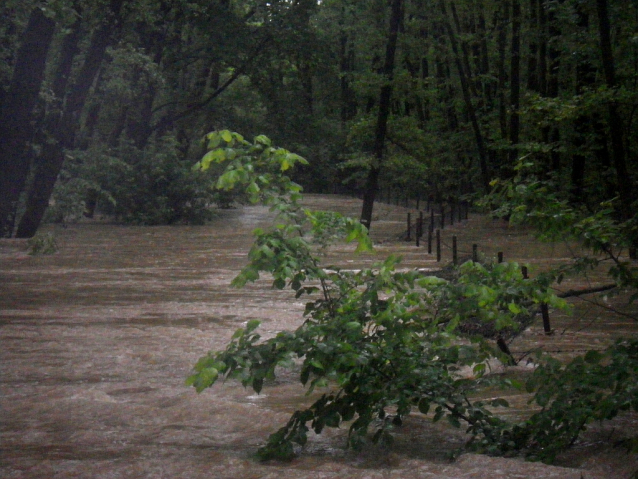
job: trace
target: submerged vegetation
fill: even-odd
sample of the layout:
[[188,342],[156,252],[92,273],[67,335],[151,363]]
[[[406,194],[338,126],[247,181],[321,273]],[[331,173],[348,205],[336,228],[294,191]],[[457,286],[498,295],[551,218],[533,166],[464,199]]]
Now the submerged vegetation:
[[[279,367],[294,367],[309,392],[322,392],[311,406],[294,412],[285,426],[273,433],[258,453],[260,459],[289,458],[307,442],[310,429],[319,434],[327,427],[348,426],[348,445],[357,449],[369,442],[392,441],[391,429],[413,410],[467,429],[469,448],[492,454],[523,453],[532,458],[549,461],[572,444],[591,421],[609,419],[626,410],[638,411],[638,338],[626,338],[602,352],[592,351],[565,365],[545,354],[537,354],[538,367],[525,382],[488,374],[490,360],[497,359],[507,364],[512,360],[492,339],[519,333],[542,302],[561,309],[568,305],[549,289],[564,271],[555,271],[525,280],[516,263],[484,264],[468,261],[456,269],[451,279],[397,271],[398,257],[385,258],[372,268],[353,271],[321,263],[321,251],[337,241],[356,241],[359,253],[373,248],[361,222],[334,213],[313,211],[300,206],[301,190],[285,173],[303,158],[274,146],[266,136],[258,136],[252,143],[227,130],[207,135],[209,151],[195,167],[206,171],[214,162],[227,165],[216,184],[221,190],[240,188],[253,203],[264,203],[277,213],[278,222],[269,230],[256,229],[248,263],[232,283],[239,288],[267,273],[276,289],[291,289],[296,298],[308,297],[303,322],[295,331],[284,331],[264,340],[258,332],[259,322],[253,319],[235,333],[225,350],[212,352],[199,360],[187,382],[200,392],[224,378],[234,378],[259,393],[268,381],[274,379]],[[506,399],[477,400],[476,392],[487,386],[527,390],[539,410],[521,422],[505,421],[494,409],[508,406]],[[472,369],[470,377],[459,372],[464,367]],[[636,438],[627,446],[636,451]]]

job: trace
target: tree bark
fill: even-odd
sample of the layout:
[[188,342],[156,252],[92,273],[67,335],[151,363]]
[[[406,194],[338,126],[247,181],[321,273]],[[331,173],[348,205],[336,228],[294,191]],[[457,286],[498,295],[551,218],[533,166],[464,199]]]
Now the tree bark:
[[[592,126],[597,123],[595,118],[592,118],[591,114],[582,114],[575,119],[573,124],[574,138],[573,143],[576,150],[572,157],[570,195],[570,200],[573,204],[578,205],[586,202],[584,181],[586,168],[587,158],[582,150],[586,146],[587,140],[587,136],[591,130]],[[586,87],[594,84],[596,71],[591,62],[589,57],[581,54],[576,65],[576,95],[582,95]],[[582,34],[587,34],[589,30],[589,14],[581,7],[576,10],[578,20],[577,25],[581,30]]]
[[384,148],[393,87],[392,83],[394,72],[396,48],[399,29],[402,22],[403,10],[403,0],[392,0],[388,41],[386,45],[386,52],[383,70],[384,82],[379,95],[379,108],[373,150],[376,164],[371,165],[366,182],[361,216],[360,220],[369,230],[371,226],[373,208],[378,186],[380,173],[384,155]]
[[512,38],[510,68],[510,122],[509,135],[511,150],[510,149],[508,170],[511,171],[518,156],[518,147],[520,131],[520,117],[519,113],[520,105],[520,85],[521,81],[520,74],[520,59],[521,39],[520,35],[521,29],[521,6],[519,0],[512,0]]
[[32,113],[38,99],[41,85],[44,78],[47,57],[55,29],[55,21],[45,16],[40,8],[35,8],[31,13],[27,26],[22,36],[22,43],[18,51],[11,81],[3,100],[0,112],[0,237],[12,237],[17,203],[24,188],[29,171],[30,149],[30,141],[33,135]]
[[17,238],[30,238],[35,234],[42,220],[59,174],[64,162],[65,149],[72,148],[80,123],[80,116],[93,82],[99,70],[107,48],[111,44],[113,34],[119,22],[119,14],[124,0],[112,0],[106,19],[94,32],[82,67],[74,84],[68,94],[64,111],[59,121],[51,127],[50,133],[56,141],[49,145],[36,160],[37,167],[31,192],[27,200],[26,210],[22,217],[16,233]]
[[[609,127],[612,150],[612,156],[617,179],[621,206],[620,210],[621,218],[624,222],[632,217],[631,205],[632,201],[632,185],[626,162],[626,156],[623,138],[623,122],[615,103],[611,102],[608,105]],[[608,9],[607,0],[597,0],[596,4],[599,23],[599,30],[602,61],[606,84],[609,89],[613,89],[617,87],[615,75],[615,69],[611,37],[611,30]],[[634,245],[632,257],[636,257],[635,245]]]
[[527,65],[527,89],[531,91],[538,92],[539,90],[539,73],[538,75],[539,63],[538,58],[539,46],[538,42],[539,36],[539,25],[538,4],[538,0],[529,0],[529,22],[530,26],[529,31],[530,38],[529,45],[529,53]]
[[497,26],[498,63],[497,67],[498,83],[499,115],[499,122],[501,133],[501,138],[507,138],[507,107],[505,97],[505,91],[507,79],[506,69],[505,65],[507,33],[506,25],[509,20],[509,2],[505,1],[501,3],[498,15]]
[[469,118],[473,129],[479,157],[479,163],[481,172],[482,184],[485,193],[489,190],[490,177],[487,158],[487,150],[485,146],[485,142],[478,121],[470,92],[469,80],[464,68],[460,54],[456,37],[448,18],[444,0],[440,0],[439,4],[443,17],[444,25],[447,31],[454,54],[455,61],[460,78],[463,97],[467,112]]

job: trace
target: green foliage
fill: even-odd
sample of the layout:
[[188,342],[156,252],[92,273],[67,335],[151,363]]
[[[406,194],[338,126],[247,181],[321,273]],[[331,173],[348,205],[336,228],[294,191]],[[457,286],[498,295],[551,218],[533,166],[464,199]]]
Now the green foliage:
[[36,234],[33,238],[29,239],[27,243],[29,248],[28,255],[50,255],[56,253],[58,250],[58,246],[57,241],[54,235],[50,233],[45,234]]
[[[499,440],[481,443],[479,449],[500,454],[514,450],[523,451],[530,457],[548,462],[553,461],[557,454],[573,444],[590,423],[614,418],[623,411],[638,411],[638,340],[631,338],[620,340],[603,352],[592,350],[565,365],[550,356],[539,356],[540,365],[526,384],[527,391],[535,394],[530,401],[542,408],[525,421],[502,430]],[[619,221],[615,198],[590,208],[572,204],[553,179],[541,179],[534,172],[535,164],[522,160],[517,167],[517,175],[510,180],[493,182],[494,190],[484,203],[496,208],[494,214],[508,217],[512,222],[532,225],[542,239],[550,240],[565,239],[579,241],[586,251],[571,263],[560,266],[545,276],[546,281],[561,281],[565,274],[581,274],[605,262],[612,261],[607,273],[618,285],[634,292],[630,300],[638,299],[638,268],[631,262],[620,257],[637,242],[636,216],[626,221]],[[629,438],[628,444],[635,451],[638,438]]]
[[638,241],[638,214],[626,221],[618,221],[617,199],[606,201],[592,207],[571,203],[563,189],[553,179],[543,180],[534,172],[535,164],[521,159],[516,169],[517,175],[509,180],[492,181],[493,191],[482,203],[495,208],[494,215],[508,217],[513,224],[528,224],[534,227],[541,239],[548,240],[578,240],[589,252],[578,258],[571,264],[563,265],[555,272],[554,277],[560,280],[564,274],[579,273],[605,262],[611,261],[612,265],[607,272],[621,286],[626,286],[638,291],[638,267],[622,258]]
[[95,148],[85,151],[73,151],[58,182],[54,196],[56,207],[63,211],[65,217],[73,216],[78,217],[85,209],[84,201],[91,190],[101,201],[100,210],[126,223],[150,225],[182,223],[201,224],[211,217],[211,206],[215,199],[211,182],[192,171],[188,162],[183,160],[176,141],[170,136],[151,142],[143,151],[124,141],[117,148],[109,149]]
[[[357,448],[367,443],[369,427],[377,428],[371,441],[391,441],[390,429],[413,410],[432,415],[434,422],[444,418],[453,426],[467,424],[469,433],[495,444],[508,425],[493,415],[490,408],[508,405],[501,399],[486,402],[469,399],[480,387],[501,381],[485,375],[488,359],[503,356],[482,335],[464,331],[463,325],[469,321],[489,325],[495,332],[518,328],[530,305],[543,301],[561,305],[547,290],[546,282],[522,279],[518,264],[482,265],[470,262],[459,268],[453,281],[420,275],[417,271],[397,272],[398,257],[390,257],[370,268],[354,271],[320,265],[318,254],[336,240],[357,241],[359,251],[368,251],[372,245],[362,224],[334,213],[310,211],[299,206],[300,188],[284,174],[294,164],[305,160],[271,144],[269,139],[260,135],[251,143],[236,133],[221,131],[207,135],[210,150],[194,168],[205,171],[215,161],[228,166],[217,182],[218,188],[242,188],[253,202],[262,202],[278,213],[279,223],[268,231],[257,229],[247,265],[232,282],[237,288],[259,278],[260,273],[270,273],[275,289],[291,288],[297,298],[308,295],[303,322],[295,331],[283,331],[264,341],[257,331],[259,322],[253,320],[235,333],[225,350],[211,353],[199,360],[187,382],[201,392],[223,378],[234,378],[259,393],[267,382],[275,378],[278,367],[298,367],[299,381],[311,391],[324,391],[310,407],[294,412],[286,425],[270,436],[267,444],[258,451],[262,459],[291,458],[297,446],[305,445],[310,428],[320,434],[324,428],[348,424],[348,445]],[[458,371],[462,366],[473,368],[474,379],[461,376]]]
[[[115,205],[116,201],[110,193],[103,188],[99,181],[99,172],[107,171],[110,165],[119,163],[117,159],[101,155],[96,158],[93,151],[86,154],[78,151],[68,154],[64,167],[61,171],[55,186],[45,218],[48,221],[59,223],[72,223],[77,221],[85,215],[87,197],[92,191],[102,201],[106,204]],[[97,164],[100,160],[104,161],[101,165]]]
[[[531,458],[548,462],[553,461],[558,453],[572,445],[591,422],[609,420],[626,411],[638,412],[638,340],[619,340],[603,352],[591,351],[565,365],[550,357],[539,357],[541,364],[526,383],[526,390],[535,393],[531,401],[541,408],[525,421],[501,431],[499,441],[481,445],[489,452],[502,454],[514,450],[522,450]],[[634,452],[638,451],[636,447],[637,436],[629,439],[627,443]]]

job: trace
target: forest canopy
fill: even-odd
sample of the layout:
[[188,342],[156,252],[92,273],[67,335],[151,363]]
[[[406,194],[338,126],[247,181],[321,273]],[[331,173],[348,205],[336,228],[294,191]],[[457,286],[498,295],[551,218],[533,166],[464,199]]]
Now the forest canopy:
[[213,1],[162,0],[89,2],[81,0],[3,1],[0,25],[0,137],[0,236],[30,237],[36,232],[49,206],[48,219],[67,221],[99,210],[122,221],[146,224],[206,221],[209,203],[228,204],[234,198],[212,191],[208,182],[189,172],[203,152],[200,140],[208,131],[227,128],[250,137],[261,133],[310,160],[294,177],[308,192],[364,192],[364,224],[379,190],[399,189],[439,197],[484,195],[494,179],[513,179],[518,160],[524,156],[530,174],[560,186],[567,204],[595,211],[602,202],[611,202],[613,214],[635,238],[636,164],[635,128],[638,7],[635,1],[599,0],[509,0],[355,1],[351,0]]

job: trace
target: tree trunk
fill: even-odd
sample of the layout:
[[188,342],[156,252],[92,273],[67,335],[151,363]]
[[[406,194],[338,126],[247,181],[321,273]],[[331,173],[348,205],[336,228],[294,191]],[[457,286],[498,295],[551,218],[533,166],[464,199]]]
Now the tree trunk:
[[529,0],[529,22],[530,26],[529,31],[530,38],[529,45],[529,52],[527,66],[527,89],[531,91],[538,92],[539,90],[539,76],[538,72],[539,66],[538,55],[539,49],[539,45],[538,41],[539,37],[539,25],[538,4],[538,0]]
[[483,136],[478,121],[470,93],[469,80],[464,69],[460,54],[456,37],[448,18],[444,0],[440,0],[439,4],[442,12],[444,25],[447,31],[454,54],[456,66],[459,73],[464,101],[469,118],[474,132],[476,144],[479,156],[479,161],[483,186],[483,189],[486,193],[489,189],[490,178],[488,169],[487,152]]
[[371,165],[365,187],[361,217],[361,221],[369,230],[371,226],[373,208],[379,181],[380,170],[384,155],[384,148],[393,87],[393,80],[397,39],[400,26],[402,22],[403,10],[403,0],[392,0],[388,42],[386,46],[386,55],[383,69],[384,81],[379,97],[379,108],[373,150],[376,164]]
[[45,212],[56,181],[64,162],[64,150],[73,147],[75,136],[79,127],[81,113],[94,80],[98,72],[107,48],[111,42],[113,33],[119,22],[119,14],[124,0],[112,0],[106,21],[98,27],[92,36],[90,44],[86,54],[84,63],[73,86],[68,95],[64,112],[56,125],[52,126],[50,133],[56,141],[44,149],[37,161],[37,168],[31,193],[28,198],[25,212],[22,217],[16,233],[17,238],[30,238],[35,234],[41,222]]
[[509,136],[511,148],[509,158],[508,170],[511,171],[518,156],[518,148],[520,129],[520,117],[519,113],[520,105],[520,54],[521,40],[520,36],[521,26],[521,8],[519,0],[512,0],[512,37],[511,52],[510,75],[510,121]]
[[[621,206],[620,211],[621,218],[624,222],[633,216],[631,211],[632,197],[632,183],[628,171],[623,136],[623,121],[614,102],[608,104],[609,127],[613,161],[616,173]],[[597,11],[599,22],[599,30],[603,69],[607,86],[610,90],[616,88],[615,68],[611,38],[611,30],[608,9],[607,0],[596,0]],[[631,258],[636,258],[636,238],[631,252]]]
[[[477,98],[477,93],[473,79],[474,75],[473,75],[469,58],[469,53],[468,42],[465,40],[461,40],[460,44],[462,53],[462,63],[471,98]],[[463,33],[456,8],[455,2],[451,2],[450,4],[452,16],[458,37],[463,39]]]
[[[570,200],[573,204],[578,205],[586,202],[584,181],[585,175],[587,158],[582,149],[586,146],[588,134],[591,132],[592,126],[597,123],[596,118],[592,118],[591,114],[582,114],[575,119],[573,124],[574,138],[573,143],[576,151],[572,156],[570,193]],[[581,54],[576,65],[576,95],[582,95],[585,88],[594,84],[596,71],[591,62],[589,57]],[[589,14],[581,7],[576,10],[578,20],[577,25],[581,30],[581,34],[587,35],[589,30]]]
[[498,51],[498,63],[497,67],[498,83],[499,115],[499,122],[501,133],[501,138],[507,138],[507,107],[505,97],[505,86],[507,81],[507,77],[505,65],[507,33],[506,25],[509,20],[509,2],[505,1],[501,3],[496,27],[498,31],[497,39]]
[[33,135],[32,113],[38,99],[41,85],[44,78],[46,61],[55,28],[55,21],[45,16],[40,8],[35,8],[31,13],[27,26],[22,36],[22,43],[18,51],[12,78],[0,109],[0,237],[12,237],[18,199],[24,188],[29,171],[30,141]]

